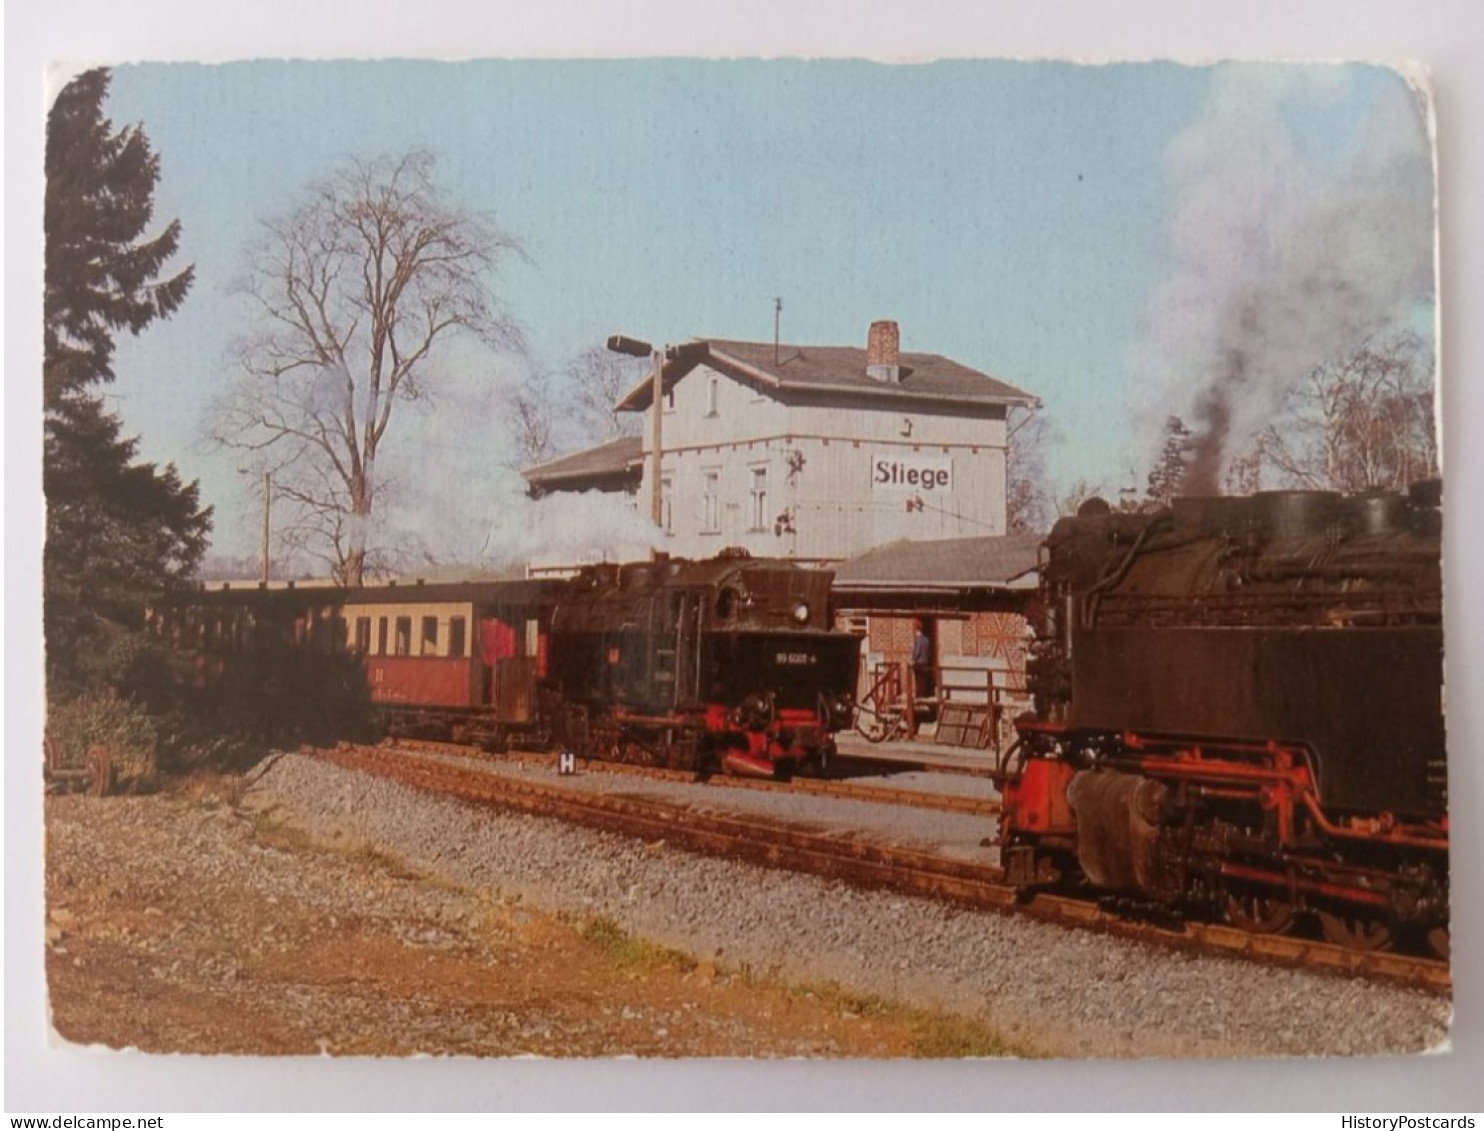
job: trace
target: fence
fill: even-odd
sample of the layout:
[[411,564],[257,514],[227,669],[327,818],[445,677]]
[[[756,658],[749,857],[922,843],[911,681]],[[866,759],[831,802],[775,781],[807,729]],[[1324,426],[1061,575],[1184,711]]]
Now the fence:
[[933,685],[937,692],[929,697],[919,697],[910,663],[904,661],[882,661],[868,666],[861,702],[877,714],[902,712],[909,721],[908,734],[915,737],[921,724],[936,716],[935,740],[938,744],[1000,751],[1009,740],[1012,720],[1031,704],[1024,672],[967,665],[940,664],[933,667]]

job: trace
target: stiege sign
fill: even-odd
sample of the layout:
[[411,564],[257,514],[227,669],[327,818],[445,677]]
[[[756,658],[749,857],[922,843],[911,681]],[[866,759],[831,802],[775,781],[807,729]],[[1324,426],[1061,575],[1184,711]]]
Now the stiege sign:
[[871,478],[873,490],[951,493],[953,488],[952,458],[913,456],[876,456],[871,463]]

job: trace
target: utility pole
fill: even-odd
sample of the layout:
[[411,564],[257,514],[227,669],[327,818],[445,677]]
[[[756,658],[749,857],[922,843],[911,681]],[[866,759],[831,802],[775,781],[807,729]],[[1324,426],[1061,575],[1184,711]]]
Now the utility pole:
[[661,475],[662,464],[663,404],[663,350],[656,348],[653,352],[653,390],[652,394],[654,407],[652,496],[652,522],[663,530],[663,491]]
[[780,365],[780,330],[781,314],[783,307],[783,301],[781,297],[775,297],[775,330],[774,353],[774,366]]
[[270,579],[270,519],[271,497],[271,473],[265,471],[263,479],[263,509],[262,532],[262,571],[261,580],[265,585]]

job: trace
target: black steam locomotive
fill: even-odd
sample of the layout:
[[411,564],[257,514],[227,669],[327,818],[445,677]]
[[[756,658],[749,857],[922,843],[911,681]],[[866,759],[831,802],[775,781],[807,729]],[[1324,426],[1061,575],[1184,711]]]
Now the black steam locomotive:
[[829,589],[834,574],[734,554],[695,562],[656,557],[652,562],[590,567],[569,584],[552,609],[550,659],[543,690],[557,741],[579,753],[686,766],[717,766],[735,774],[784,775],[803,765],[822,766],[833,749],[833,732],[850,725],[859,658],[859,638],[830,630]]
[[[828,628],[831,573],[734,553],[697,563],[658,555],[649,562],[588,567],[572,579],[364,587],[233,588],[200,592],[162,604],[153,614],[157,630],[191,652],[202,693],[238,692],[253,716],[314,714],[319,703],[346,705],[352,683],[390,732],[475,742],[494,750],[560,744],[579,755],[774,777],[826,763],[833,750],[833,734],[851,722],[860,641]],[[324,718],[314,732],[333,730],[336,722]]]
[[1073,882],[1165,914],[1202,910],[1249,930],[1274,933],[1315,918],[1328,939],[1351,946],[1377,949],[1404,937],[1446,955],[1448,943],[1448,826],[1443,722],[1440,485],[1432,481],[1404,495],[1271,492],[1249,497],[1184,498],[1156,515],[1113,513],[1099,499],[1056,525],[1042,552],[1042,637],[1029,674],[1037,713],[1019,722],[1020,741],[997,773],[1003,795],[1000,842],[1008,875],[1024,888]]

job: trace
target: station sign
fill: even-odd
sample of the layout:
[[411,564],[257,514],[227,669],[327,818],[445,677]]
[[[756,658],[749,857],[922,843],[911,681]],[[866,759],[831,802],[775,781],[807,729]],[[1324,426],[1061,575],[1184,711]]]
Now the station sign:
[[873,491],[948,494],[953,490],[953,462],[951,458],[922,456],[914,453],[909,455],[892,454],[874,456],[871,465],[871,482]]

